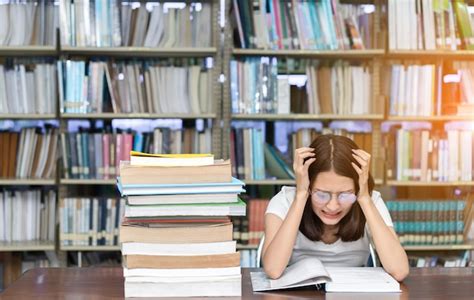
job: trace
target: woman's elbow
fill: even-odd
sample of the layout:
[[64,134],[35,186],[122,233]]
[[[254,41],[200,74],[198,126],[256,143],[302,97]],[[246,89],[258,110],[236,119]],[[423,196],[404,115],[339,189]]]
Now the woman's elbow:
[[392,277],[394,277],[394,279],[400,282],[404,280],[409,274],[409,267],[407,266],[405,266],[391,273]]
[[264,268],[263,266],[264,271],[266,274],[270,279],[277,279],[282,275],[283,271],[284,270],[279,270],[270,266],[264,264]]

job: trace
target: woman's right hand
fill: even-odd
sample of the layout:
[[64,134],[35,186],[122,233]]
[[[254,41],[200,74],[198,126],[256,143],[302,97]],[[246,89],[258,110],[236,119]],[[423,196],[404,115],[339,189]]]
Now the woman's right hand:
[[296,179],[296,193],[302,196],[306,199],[309,193],[309,184],[310,186],[308,171],[309,167],[316,159],[314,152],[314,148],[304,147],[295,150],[294,155],[293,168],[295,173]]

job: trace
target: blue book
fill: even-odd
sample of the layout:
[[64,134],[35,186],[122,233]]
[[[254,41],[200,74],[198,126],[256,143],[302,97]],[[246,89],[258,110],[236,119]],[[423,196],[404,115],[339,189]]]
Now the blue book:
[[210,183],[188,184],[148,184],[140,185],[134,184],[126,185],[122,185],[120,177],[117,177],[117,186],[122,196],[135,195],[158,195],[181,194],[203,194],[210,193],[208,194],[221,193],[237,193],[246,192],[243,188],[245,183],[235,178],[232,178],[232,182],[226,183]]

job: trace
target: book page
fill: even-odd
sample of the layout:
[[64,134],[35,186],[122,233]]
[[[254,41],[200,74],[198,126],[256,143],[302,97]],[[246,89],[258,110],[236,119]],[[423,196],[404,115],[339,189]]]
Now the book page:
[[400,284],[382,268],[354,267],[355,268],[332,267],[327,267],[326,269],[331,279],[331,282],[326,283],[326,292],[400,292]]
[[280,278],[275,280],[269,279],[264,272],[252,272],[251,275],[253,290],[256,291],[272,290],[297,287],[311,285],[315,285],[319,283],[323,283],[329,281],[329,276],[322,264],[318,259],[309,257],[302,259],[295,263],[287,267]]

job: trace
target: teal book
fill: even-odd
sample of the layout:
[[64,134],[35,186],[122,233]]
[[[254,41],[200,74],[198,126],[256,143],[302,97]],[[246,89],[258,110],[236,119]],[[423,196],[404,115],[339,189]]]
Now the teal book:
[[245,216],[246,212],[246,206],[245,202],[238,198],[238,202],[232,203],[209,203],[187,204],[159,205],[126,205],[125,210],[125,217],[129,218],[144,217],[178,216]]
[[117,177],[117,186],[122,196],[135,195],[156,195],[179,194],[203,194],[210,193],[208,194],[221,193],[238,193],[245,192],[244,187],[245,183],[235,178],[232,178],[232,182],[226,183],[210,183],[188,184],[145,184],[141,185],[135,184],[131,185],[122,185],[120,177]]

